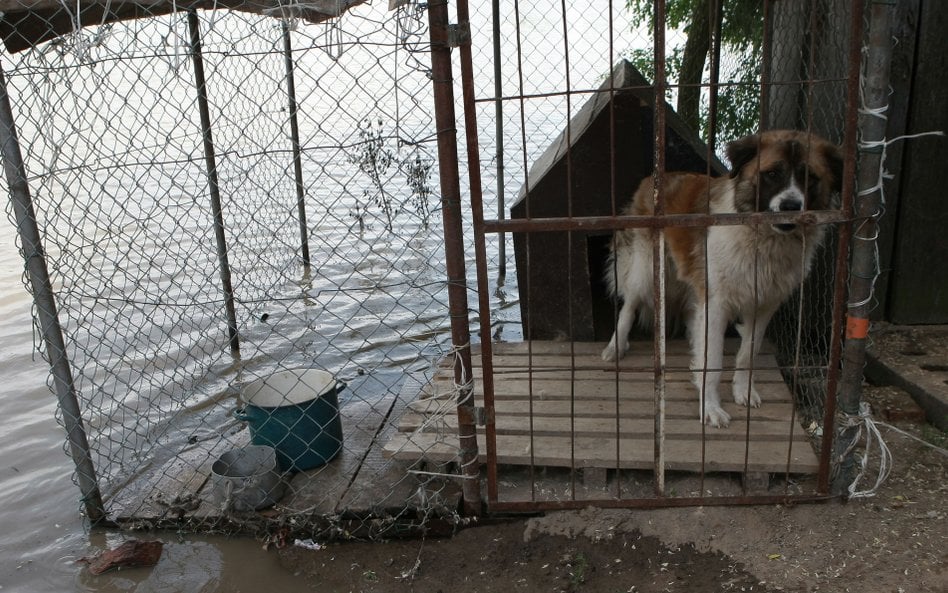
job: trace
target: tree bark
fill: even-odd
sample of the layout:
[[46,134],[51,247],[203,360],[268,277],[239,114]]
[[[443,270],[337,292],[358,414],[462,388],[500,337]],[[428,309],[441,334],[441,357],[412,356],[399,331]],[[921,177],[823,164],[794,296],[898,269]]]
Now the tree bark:
[[677,114],[694,130],[700,133],[700,111],[701,83],[711,41],[710,0],[697,0],[692,15],[689,26],[686,31],[687,35],[679,78],[679,89],[677,107]]

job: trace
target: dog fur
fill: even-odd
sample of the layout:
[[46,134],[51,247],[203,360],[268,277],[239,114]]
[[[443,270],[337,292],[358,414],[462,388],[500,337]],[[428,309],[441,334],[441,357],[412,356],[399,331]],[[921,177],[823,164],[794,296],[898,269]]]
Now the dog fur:
[[[699,391],[699,418],[713,427],[727,427],[731,416],[721,407],[719,390],[725,332],[729,323],[734,323],[741,338],[732,385],[733,399],[738,405],[759,407],[760,397],[752,383],[750,370],[772,315],[808,275],[815,253],[826,235],[824,226],[796,224],[666,227],[666,310],[670,316],[679,315],[685,319],[690,343],[693,380]],[[690,173],[667,173],[662,179],[666,214],[776,212],[829,209],[842,177],[842,154],[838,146],[807,132],[780,130],[753,135],[728,143],[726,151],[733,168],[728,176],[716,178]],[[610,293],[622,301],[613,338],[601,355],[608,362],[622,357],[629,348],[629,334],[638,312],[640,324],[651,324],[653,309],[652,229],[639,228],[617,231],[614,236],[605,276]],[[642,182],[624,213],[645,216],[653,214],[654,181],[650,176]]]

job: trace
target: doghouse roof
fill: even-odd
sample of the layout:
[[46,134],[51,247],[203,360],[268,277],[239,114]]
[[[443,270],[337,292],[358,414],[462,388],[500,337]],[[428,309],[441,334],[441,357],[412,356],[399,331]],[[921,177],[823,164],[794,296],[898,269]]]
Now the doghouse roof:
[[276,17],[299,18],[312,23],[318,23],[340,15],[353,6],[361,4],[367,0],[308,0],[304,3],[287,6],[280,0],[163,0],[143,1],[101,0],[70,2],[59,0],[0,0],[0,35],[7,50],[14,53],[28,49],[42,42],[53,39],[74,30],[77,22],[83,27],[101,25],[120,21],[157,16],[194,9],[218,9],[222,8]]

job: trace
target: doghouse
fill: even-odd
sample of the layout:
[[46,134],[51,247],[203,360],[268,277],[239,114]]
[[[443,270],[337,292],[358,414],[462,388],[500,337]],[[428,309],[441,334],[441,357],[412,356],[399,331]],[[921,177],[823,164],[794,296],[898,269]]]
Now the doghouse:
[[[654,89],[630,62],[623,60],[569,123],[569,135],[565,129],[533,164],[516,203],[511,208],[511,219],[528,218],[607,216],[618,212],[627,202],[642,179],[654,172]],[[599,231],[546,231],[513,234],[524,334],[530,339],[570,339],[576,341],[608,340],[614,328],[614,307],[607,297],[602,279],[611,232]],[[666,103],[666,171],[708,172],[708,148]],[[712,155],[711,174],[723,174],[727,169]]]

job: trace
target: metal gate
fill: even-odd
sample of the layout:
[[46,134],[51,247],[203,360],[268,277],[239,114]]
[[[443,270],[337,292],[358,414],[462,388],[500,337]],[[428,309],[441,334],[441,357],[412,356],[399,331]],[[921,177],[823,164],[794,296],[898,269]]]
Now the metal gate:
[[[486,460],[486,504],[490,511],[528,511],[596,506],[673,506],[815,500],[837,495],[841,478],[833,453],[844,331],[846,326],[849,393],[838,398],[847,415],[858,416],[859,347],[864,345],[862,295],[846,299],[851,237],[872,238],[873,211],[854,213],[856,142],[864,11],[862,4],[822,0],[803,2],[698,2],[708,14],[694,14],[686,37],[680,1],[637,2],[596,4],[493,2],[489,12],[470,14],[467,0],[457,0],[457,25],[449,25],[447,2],[429,3],[439,136],[453,134],[453,103],[449,87],[439,98],[437,87],[451,85],[450,47],[458,47],[475,251],[480,344],[468,349],[470,335],[456,335],[455,381],[460,387],[458,417],[466,501],[479,501],[477,455]],[[685,232],[704,236],[705,263],[717,252],[707,244],[711,228],[763,228],[789,224],[824,229],[827,237],[811,265],[801,258],[800,281],[770,323],[766,339],[750,346],[764,351],[739,371],[756,381],[763,403],[760,407],[723,404],[732,418],[728,428],[710,426],[698,419],[698,390],[690,380],[704,385],[734,364],[735,331],[726,335],[724,368],[693,359],[688,337],[673,330],[681,321],[668,297],[681,292],[668,237]],[[725,140],[736,140],[742,124],[749,134],[785,127],[828,138],[843,154],[838,207],[800,212],[683,211],[667,207],[671,189],[654,182],[648,212],[628,212],[623,209],[641,180],[665,180],[669,172],[686,170],[708,177],[729,175],[724,163]],[[620,303],[608,298],[604,276],[618,272],[609,255],[614,233],[636,228],[651,239],[652,332],[632,342],[631,353],[613,362],[600,355],[620,315]],[[515,282],[519,294],[522,336],[504,337],[491,315],[492,293]],[[684,80],[683,52],[705,27],[707,54],[696,83]],[[632,14],[650,40],[648,49],[619,46],[631,25],[620,16]],[[576,70],[593,46],[603,48],[594,85]],[[731,39],[739,25],[751,30],[751,63]],[[472,38],[492,39],[492,59],[472,56]],[[506,238],[513,237],[516,278],[506,276]],[[699,126],[668,103],[677,97],[679,108],[697,110]],[[458,160],[457,148],[440,152],[442,168]],[[500,264],[488,261],[486,246],[497,241]],[[753,115],[733,109],[735,100],[751,102]],[[503,200],[512,187],[519,188],[513,207]],[[448,271],[453,280],[464,279],[463,271]],[[537,74],[537,54],[548,70]],[[762,264],[754,254],[754,278]],[[691,92],[692,107],[681,102]]]

